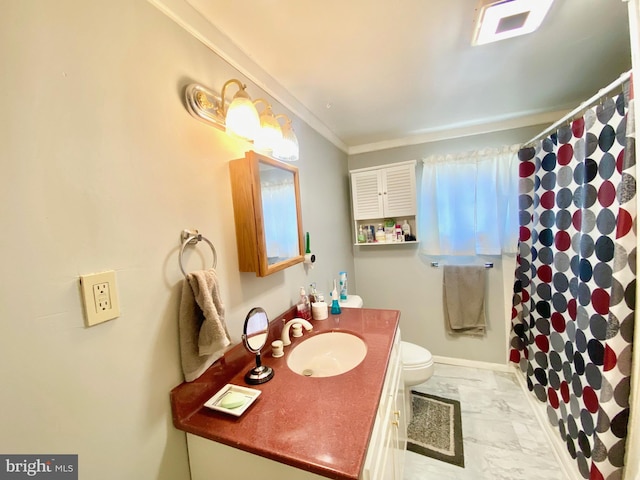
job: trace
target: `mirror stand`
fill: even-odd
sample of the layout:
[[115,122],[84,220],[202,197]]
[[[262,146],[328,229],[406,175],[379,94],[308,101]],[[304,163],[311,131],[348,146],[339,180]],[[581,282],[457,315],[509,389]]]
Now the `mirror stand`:
[[245,378],[244,376],[246,382],[251,385],[256,385],[264,383],[270,380],[274,376],[274,372],[272,368],[268,366],[262,365],[261,360],[261,355],[258,351],[256,354],[256,366],[252,369],[246,373]]
[[244,331],[242,338],[245,346],[248,351],[256,355],[256,366],[246,373],[245,378],[246,383],[252,385],[256,385],[264,383],[270,380],[274,375],[274,370],[270,367],[262,365],[261,356],[261,350],[264,346],[268,337],[269,321],[265,311],[261,307],[257,307],[250,310],[245,320]]

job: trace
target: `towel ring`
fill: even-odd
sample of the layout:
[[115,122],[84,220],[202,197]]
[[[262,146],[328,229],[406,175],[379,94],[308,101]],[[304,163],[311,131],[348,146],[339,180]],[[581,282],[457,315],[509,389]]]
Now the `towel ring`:
[[210,247],[212,251],[213,255],[213,267],[211,268],[216,268],[217,264],[217,254],[214,246],[207,238],[203,236],[196,230],[182,230],[181,235],[182,243],[179,254],[179,265],[182,272],[185,277],[187,277],[183,264],[183,255],[185,247],[189,244],[196,245],[198,242],[203,241],[207,243]]

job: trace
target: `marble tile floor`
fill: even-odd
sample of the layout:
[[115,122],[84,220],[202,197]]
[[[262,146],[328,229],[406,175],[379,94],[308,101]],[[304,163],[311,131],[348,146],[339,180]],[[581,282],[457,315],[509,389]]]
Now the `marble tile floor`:
[[546,437],[514,373],[440,364],[436,364],[434,374],[428,382],[414,387],[414,390],[460,401],[464,448],[465,468],[459,467],[411,452],[406,452],[403,480],[528,480],[533,479],[556,480],[568,480],[553,452]]

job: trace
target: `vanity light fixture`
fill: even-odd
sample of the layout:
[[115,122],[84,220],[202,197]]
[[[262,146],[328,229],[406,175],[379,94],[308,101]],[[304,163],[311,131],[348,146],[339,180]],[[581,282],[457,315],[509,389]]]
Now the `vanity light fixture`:
[[261,150],[266,152],[270,152],[283,140],[282,130],[280,125],[273,112],[270,104],[265,99],[258,99],[253,102],[256,106],[261,103],[265,105],[264,109],[260,115],[260,130],[254,141],[254,144],[257,150]]
[[225,123],[227,132],[245,139],[254,140],[258,135],[260,131],[260,119],[257,111],[250,97],[246,91],[246,85],[235,79],[233,79],[226,82],[223,86],[221,94],[222,106],[224,111],[225,91],[227,86],[233,83],[240,87],[238,91],[234,96],[232,101],[225,111]]
[[[199,84],[190,84],[185,91],[185,97],[188,110],[194,117],[225,130],[230,134],[252,141],[256,138],[260,129],[260,121],[257,111],[246,90],[246,86],[236,79],[231,79],[224,84],[220,95]],[[228,107],[225,107],[225,101],[224,97],[227,87],[231,84],[235,84],[240,87]]]
[[[299,144],[290,119],[284,114],[274,115],[271,105],[265,100],[261,98],[253,102],[246,91],[246,86],[236,79],[231,79],[224,84],[221,95],[199,84],[189,84],[185,90],[185,100],[187,108],[190,114],[199,120],[224,130],[231,135],[243,138],[254,143],[256,150],[261,150],[279,160],[291,162],[299,160]],[[239,89],[229,106],[225,108],[224,95],[229,84],[237,84]],[[265,105],[260,116],[255,106],[262,103]],[[285,118],[284,125],[278,121]]]
[[290,162],[297,161],[299,158],[299,145],[298,140],[293,128],[291,120],[285,114],[278,114],[275,119],[285,118],[285,122],[282,126],[282,141],[277,144],[273,149],[273,157],[279,160]]
[[551,6],[553,0],[481,0],[476,13],[475,27],[472,45],[481,45],[533,32],[540,26]]

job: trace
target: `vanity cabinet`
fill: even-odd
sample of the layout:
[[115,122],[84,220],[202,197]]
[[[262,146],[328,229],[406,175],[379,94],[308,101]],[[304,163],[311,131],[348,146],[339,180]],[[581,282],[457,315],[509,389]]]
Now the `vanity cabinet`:
[[402,364],[400,350],[400,330],[396,334],[378,410],[362,473],[361,480],[402,480],[407,438],[407,424],[404,397],[405,393],[402,375]]
[[[400,349],[400,332],[397,328],[388,363],[379,404],[359,480],[402,480],[404,457],[406,446],[406,418],[404,410],[404,390]],[[326,477],[249,452],[213,441],[191,433],[187,433],[187,441],[191,474],[191,480],[245,480],[251,478],[260,478],[284,480],[326,480]],[[288,426],[284,423],[281,428],[269,433],[273,435],[286,435]],[[313,441],[313,431],[309,431],[304,441]],[[322,455],[323,451],[317,451],[318,455]],[[337,476],[330,478],[344,478]]]
[[411,227],[411,234],[415,235],[417,206],[416,173],[416,161],[409,161],[384,166],[359,169],[350,171],[352,201],[356,243],[360,226],[383,224],[385,219],[392,218],[401,225],[406,219]]
[[[191,476],[191,480],[235,480],[262,479],[291,480],[327,480],[325,477],[260,456],[188,433],[187,434],[187,443]],[[282,432],[273,432],[275,436]],[[286,429],[285,424],[282,429]]]
[[304,243],[302,227],[300,193],[298,168],[249,150],[243,158],[229,162],[239,267],[240,272],[255,272],[257,277],[263,277],[304,261]]

